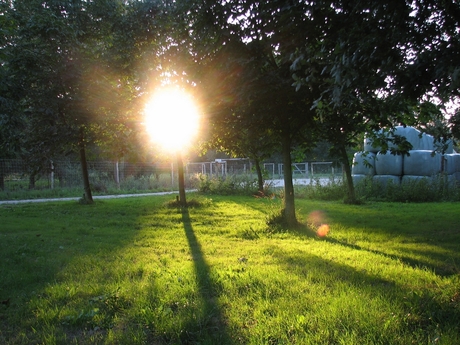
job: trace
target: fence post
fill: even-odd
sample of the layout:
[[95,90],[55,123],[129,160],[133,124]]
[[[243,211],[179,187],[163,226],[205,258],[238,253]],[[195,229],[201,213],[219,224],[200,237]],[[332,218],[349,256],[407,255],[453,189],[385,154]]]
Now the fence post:
[[50,188],[53,189],[54,189],[54,165],[52,160],[50,160]]
[[117,159],[115,162],[115,180],[117,187],[117,189],[120,189],[120,184],[119,167],[119,162]]
[[173,191],[174,185],[174,164],[175,163],[171,162],[171,191]]

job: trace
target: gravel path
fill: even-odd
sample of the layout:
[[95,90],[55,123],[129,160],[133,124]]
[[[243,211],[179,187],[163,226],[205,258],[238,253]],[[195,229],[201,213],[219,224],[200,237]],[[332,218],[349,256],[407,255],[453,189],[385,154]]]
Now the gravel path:
[[[9,204],[32,203],[46,202],[67,201],[78,201],[81,197],[68,197],[66,198],[56,198],[38,199],[16,200],[8,200],[0,201],[0,205]],[[149,193],[133,194],[111,195],[93,196],[93,199],[103,199],[122,198],[133,197],[146,196],[163,195],[174,194],[179,192],[165,192]],[[192,191],[186,191],[191,192]]]

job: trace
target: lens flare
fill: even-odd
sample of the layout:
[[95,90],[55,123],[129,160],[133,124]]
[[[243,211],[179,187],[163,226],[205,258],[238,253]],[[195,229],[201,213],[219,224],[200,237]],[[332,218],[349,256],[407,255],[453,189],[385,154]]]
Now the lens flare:
[[320,210],[316,210],[311,212],[310,212],[307,218],[307,221],[310,227],[314,229],[318,229],[316,231],[317,236],[322,237],[326,237],[330,230],[328,223],[327,225],[326,213]]
[[329,232],[329,225],[327,224],[322,224],[318,229],[317,231],[317,235],[320,237],[326,237]]
[[315,210],[310,213],[307,218],[307,222],[313,226],[314,227],[318,227],[322,224],[325,223],[325,215],[323,211],[319,210]]

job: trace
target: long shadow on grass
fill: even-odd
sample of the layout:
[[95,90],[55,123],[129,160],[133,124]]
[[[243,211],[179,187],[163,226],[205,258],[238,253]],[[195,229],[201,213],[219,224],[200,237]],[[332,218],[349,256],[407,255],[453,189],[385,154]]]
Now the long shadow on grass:
[[[0,324],[0,343],[14,339],[19,334],[24,334],[24,342],[33,343],[43,343],[48,331],[48,323],[53,323],[53,335],[58,343],[71,342],[74,338],[79,342],[85,343],[88,336],[83,333],[89,323],[100,328],[99,336],[103,337],[104,329],[117,318],[115,313],[106,313],[104,303],[108,297],[117,295],[117,303],[130,298],[123,290],[119,297],[112,286],[120,271],[117,263],[125,258],[118,252],[131,243],[143,226],[138,218],[151,214],[151,203],[137,199],[128,200],[98,201],[92,205],[80,205],[71,202],[67,203],[28,204],[0,208],[0,217],[3,223],[0,232],[2,239],[0,255],[0,301],[8,301],[0,305]],[[72,304],[74,310],[64,316],[60,311]],[[98,313],[85,313],[96,308],[100,308]],[[100,272],[100,276],[94,277],[91,272]],[[20,323],[16,318],[21,315]]]
[[[405,249],[408,253],[412,252],[443,263],[449,258],[450,263],[442,267],[433,265],[414,258],[404,257],[399,258],[412,266],[425,266],[434,270],[440,275],[458,274],[460,246],[459,242],[460,238],[458,228],[460,224],[458,218],[458,209],[454,207],[449,207],[436,203],[432,204],[429,212],[422,212],[413,204],[394,204],[352,206],[348,205],[330,211],[329,217],[339,224],[352,229],[357,227],[362,228],[371,236],[375,234],[398,238],[402,238],[401,243],[408,243],[425,244],[431,247],[436,247],[442,249],[438,251],[429,251]],[[340,244],[346,245],[348,244],[340,241]],[[357,237],[362,236],[357,233]]]
[[395,284],[389,280],[364,272],[359,271],[350,266],[338,263],[307,252],[291,253],[283,252],[281,248],[277,247],[273,251],[274,258],[288,271],[297,275],[302,278],[306,278],[311,279],[313,283],[318,282],[325,282],[323,278],[327,277],[328,285],[345,282],[348,282],[349,284],[367,288],[381,287],[394,288]]
[[[436,298],[437,291],[423,290],[415,291],[399,286],[390,280],[382,278],[375,274],[358,270],[351,266],[320,257],[306,252],[296,253],[285,253],[277,246],[273,256],[288,273],[294,274],[303,279],[307,279],[313,284],[324,284],[325,293],[334,293],[334,287],[344,283],[361,292],[362,297],[383,296],[390,301],[394,301],[390,305],[396,301],[401,307],[407,316],[404,320],[405,327],[410,331],[424,330],[428,334],[439,326],[444,330],[457,329],[460,321],[460,310],[458,306],[458,294],[453,295],[450,301]],[[336,291],[344,291],[339,286]],[[356,324],[350,327],[358,327]]]
[[[447,257],[445,256],[437,255],[432,252],[427,252],[417,251],[421,254],[435,258],[440,262],[444,262],[442,266],[433,265],[427,262],[422,261],[411,258],[407,256],[397,255],[391,254],[376,250],[365,248],[358,245],[349,243],[332,238],[325,238],[324,240],[331,243],[340,245],[352,249],[365,251],[374,254],[378,255],[394,260],[400,261],[404,264],[413,268],[420,268],[424,267],[432,271],[438,275],[447,277],[459,273],[457,266],[456,267],[455,262],[452,258],[452,263],[446,262]],[[413,252],[415,250],[410,250]]]
[[182,209],[182,216],[183,224],[195,267],[196,277],[199,290],[203,303],[202,316],[197,319],[193,324],[189,324],[184,328],[188,330],[181,338],[181,342],[186,343],[221,344],[230,344],[231,342],[227,333],[225,320],[221,310],[216,301],[217,300],[218,290],[216,285],[210,277],[210,268],[204,257],[201,245],[196,236],[193,229],[189,213],[187,209]]

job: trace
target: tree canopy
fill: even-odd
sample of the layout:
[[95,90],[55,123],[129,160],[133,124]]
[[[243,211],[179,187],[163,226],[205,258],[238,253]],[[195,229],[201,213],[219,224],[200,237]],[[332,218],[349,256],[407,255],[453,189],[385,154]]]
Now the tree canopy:
[[[157,5],[153,3],[128,3],[121,1],[29,1],[15,0],[2,7],[4,20],[11,24],[4,32],[1,58],[3,79],[2,88],[7,91],[2,103],[1,119],[4,124],[11,124],[17,130],[7,133],[2,130],[2,147],[10,146],[16,141],[18,150],[14,148],[9,150],[29,160],[30,166],[39,169],[42,162],[66,151],[79,151],[83,165],[86,158],[84,148],[90,142],[98,143],[109,151],[111,156],[121,157],[129,150],[129,140],[135,133],[135,122],[138,117],[135,101],[140,94],[139,85],[146,82],[141,79],[148,73],[142,73],[137,65],[142,63],[147,57],[155,68],[159,63],[152,59],[161,47],[158,37]],[[89,184],[86,177],[85,186],[87,198],[91,199]],[[84,167],[83,176],[88,175]]]
[[[184,85],[198,93],[206,111],[208,147],[220,148],[230,153],[258,159],[276,151],[282,152],[285,171],[285,214],[289,224],[296,223],[291,168],[293,146],[310,147],[320,141],[329,141],[333,152],[340,157],[346,168],[350,200],[355,199],[347,151],[363,134],[383,127],[390,128],[401,123],[409,125],[426,120],[426,114],[439,118],[439,111],[420,112],[422,105],[437,99],[444,102],[459,96],[460,62],[460,4],[454,1],[418,0],[409,1],[277,0],[270,1],[248,0],[213,1],[209,0],[141,1],[10,0],[0,4],[0,144],[4,156],[20,155],[34,162],[33,167],[61,152],[71,150],[79,151],[84,162],[84,149],[89,142],[95,143],[109,156],[116,158],[135,150],[142,105],[161,80]],[[458,114],[451,117],[450,127],[458,132]]]
[[[333,144],[332,149],[341,156],[346,171],[349,190],[349,199],[354,200],[354,191],[346,148],[355,144],[355,139],[365,132],[371,133],[380,128],[391,128],[399,123],[414,124],[417,120],[414,108],[430,90],[442,98],[455,94],[456,76],[452,73],[459,67],[453,62],[457,52],[453,47],[458,44],[458,33],[455,34],[453,14],[455,5],[426,2],[409,3],[404,1],[384,2],[378,1],[364,2],[320,1],[311,4],[308,15],[314,24],[313,34],[307,34],[304,41],[295,53],[292,66],[296,88],[300,91],[317,86],[320,96],[312,103],[319,117],[321,137]],[[448,62],[441,67],[434,68],[437,60]],[[453,49],[446,50],[447,45]]]

